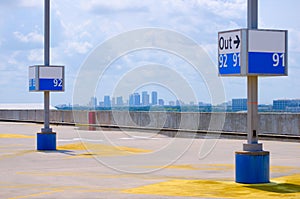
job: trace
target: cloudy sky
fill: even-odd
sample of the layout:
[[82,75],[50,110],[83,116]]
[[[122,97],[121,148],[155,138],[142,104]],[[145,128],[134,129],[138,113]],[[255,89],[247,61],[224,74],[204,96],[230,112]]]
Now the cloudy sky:
[[[133,0],[51,0],[51,65],[66,65],[66,92],[51,94],[51,105],[72,103],[75,82],[82,66],[92,52],[101,44],[119,35],[129,31],[145,28],[157,28],[175,31],[195,41],[199,46],[203,47],[217,68],[217,32],[226,30],[242,28],[246,28],[247,0],[147,0],[143,1]],[[0,0],[0,103],[43,103],[43,93],[28,93],[28,66],[32,65],[43,64],[43,26],[44,0]],[[259,102],[271,104],[273,99],[300,98],[300,46],[300,24],[297,20],[300,16],[299,10],[300,6],[300,1],[292,0],[259,0],[259,28],[270,29],[285,29],[289,31],[289,77],[268,77],[259,79]],[[205,87],[205,81],[198,74],[193,74],[193,70],[179,58],[166,52],[146,50],[142,50],[121,57],[113,63],[99,83],[95,95],[101,99],[105,95],[112,95],[113,83],[133,68],[148,63],[153,63],[170,67],[174,67],[178,74],[187,79],[199,101],[210,102],[211,91]],[[228,77],[222,79],[227,100],[246,97],[246,78]],[[131,92],[156,89],[160,91],[160,96],[170,101],[175,94],[162,86],[140,85]]]

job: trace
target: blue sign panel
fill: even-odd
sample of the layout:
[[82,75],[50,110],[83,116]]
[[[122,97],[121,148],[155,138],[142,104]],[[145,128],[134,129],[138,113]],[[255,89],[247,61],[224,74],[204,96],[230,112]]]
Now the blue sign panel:
[[262,74],[266,75],[270,74],[279,75],[284,75],[286,74],[285,61],[285,53],[269,53],[263,52],[265,53],[259,52],[249,52],[248,55],[248,73],[251,74]]
[[30,79],[29,82],[29,91],[35,91],[36,89],[35,79]]
[[39,90],[42,91],[63,91],[63,80],[61,79],[39,79]]
[[220,54],[219,57],[219,74],[222,75],[235,74],[239,74],[241,73],[240,60],[240,53],[231,53],[227,54]]

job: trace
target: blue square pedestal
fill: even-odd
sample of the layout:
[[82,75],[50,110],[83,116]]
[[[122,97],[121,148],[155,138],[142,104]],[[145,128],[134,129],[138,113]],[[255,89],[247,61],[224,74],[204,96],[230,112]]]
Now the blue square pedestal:
[[270,174],[269,167],[269,152],[267,151],[241,151],[235,153],[235,157],[236,175],[236,182],[238,183],[253,184],[265,183],[269,183],[269,178]]
[[54,132],[50,133],[37,133],[37,150],[56,150],[56,133]]

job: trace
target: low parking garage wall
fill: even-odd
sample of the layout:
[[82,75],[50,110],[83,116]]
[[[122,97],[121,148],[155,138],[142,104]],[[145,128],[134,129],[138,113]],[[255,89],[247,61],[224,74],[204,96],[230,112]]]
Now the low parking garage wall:
[[[245,132],[247,128],[247,113],[190,113],[168,112],[137,112],[115,111],[95,111],[95,125],[143,128],[168,129],[196,130],[205,131]],[[258,132],[264,134],[294,135],[299,136],[300,134],[300,114],[278,113],[259,113],[259,127]],[[51,110],[50,115],[50,122],[55,123],[82,124],[89,124],[89,111],[75,111]],[[0,110],[0,119],[8,121],[20,121],[43,122],[43,110]]]

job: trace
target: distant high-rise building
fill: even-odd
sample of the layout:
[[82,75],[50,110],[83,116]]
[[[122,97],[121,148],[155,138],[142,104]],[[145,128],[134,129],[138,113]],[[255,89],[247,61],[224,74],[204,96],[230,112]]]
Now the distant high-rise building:
[[89,104],[90,107],[95,108],[97,107],[97,98],[95,97],[91,97]]
[[290,102],[290,100],[282,99],[284,100],[273,100],[273,110],[276,111],[285,111],[288,106]]
[[284,99],[280,100],[273,100],[273,110],[276,111],[285,111],[294,112],[298,112],[300,108],[300,100],[298,99]]
[[129,105],[132,106],[139,106],[140,104],[140,94],[138,93],[134,93],[130,95],[129,98]]
[[239,111],[246,111],[247,109],[247,99],[243,99],[245,98],[241,99],[232,99],[232,111],[236,112]]
[[104,96],[104,107],[111,107],[111,105],[110,96]]
[[157,105],[158,101],[157,102],[158,98],[158,95],[156,91],[152,91],[151,96],[151,101],[152,105]]
[[116,100],[117,102],[116,101],[117,106],[123,106],[124,102],[123,104],[123,97],[121,96],[116,98],[118,99]]
[[140,100],[141,102],[140,98],[140,94],[139,93],[135,93],[133,94],[134,98],[134,104],[135,106],[139,106],[141,104]]
[[129,106],[133,106],[134,104],[134,98],[133,94],[130,94],[129,97]]
[[149,93],[148,95],[147,91],[143,91],[142,94],[142,105],[147,106],[150,104],[149,99]]
[[160,99],[158,100],[159,106],[164,106],[164,100],[163,99]]
[[116,104],[116,98],[114,97],[112,97],[111,102],[111,106],[115,106]]
[[104,107],[104,102],[102,101],[100,101],[99,104],[100,107]]

